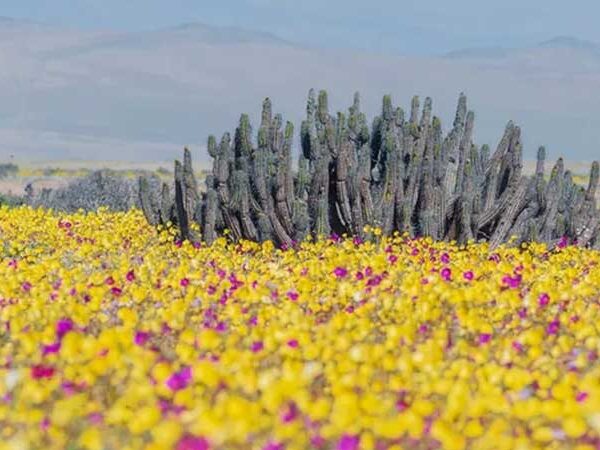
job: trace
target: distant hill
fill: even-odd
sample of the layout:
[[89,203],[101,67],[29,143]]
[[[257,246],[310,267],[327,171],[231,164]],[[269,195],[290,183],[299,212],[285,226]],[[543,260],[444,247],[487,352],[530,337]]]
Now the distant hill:
[[356,89],[362,93],[364,107],[370,115],[379,109],[382,95],[391,92],[395,103],[408,107],[412,94],[433,97],[435,112],[447,126],[452,122],[457,96],[463,90],[469,95],[470,107],[476,111],[476,141],[495,145],[508,119],[515,119],[524,129],[525,156],[531,158],[539,144],[546,144],[552,157],[562,153],[570,159],[590,160],[598,157],[600,142],[600,63],[595,44],[561,37],[524,49],[468,49],[441,56],[394,56],[347,50],[323,50],[302,47],[267,33],[193,23],[165,29],[130,33],[109,30],[85,31],[4,18],[0,22],[0,161],[15,155],[16,160],[72,159],[166,161],[180,155],[181,146],[190,145],[198,158],[208,159],[202,149],[209,134],[233,130],[241,112],[249,112],[256,125],[262,99],[270,95],[276,109],[298,125],[304,113],[306,93],[310,87],[329,89],[331,108],[347,109]]

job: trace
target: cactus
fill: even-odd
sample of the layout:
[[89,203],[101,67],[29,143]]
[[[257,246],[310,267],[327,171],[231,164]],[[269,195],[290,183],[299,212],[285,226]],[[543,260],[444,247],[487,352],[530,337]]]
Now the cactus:
[[309,236],[326,236],[331,233],[363,236],[365,225],[379,226],[384,234],[407,232],[412,235],[467,242],[471,240],[489,240],[492,248],[514,237],[520,242],[538,239],[551,245],[564,237],[583,246],[600,247],[600,214],[596,202],[600,171],[598,161],[592,164],[588,187],[577,186],[559,158],[547,182],[544,177],[545,147],[539,147],[535,173],[529,177],[522,174],[521,128],[509,121],[493,155],[486,144],[479,148],[473,141],[475,114],[467,109],[467,96],[460,94],[452,129],[444,137],[440,119],[432,115],[432,101],[427,97],[422,104],[417,96],[412,99],[407,121],[403,109],[394,107],[390,96],[384,96],[380,115],[374,117],[370,131],[365,116],[360,109],[360,96],[356,93],[347,113],[330,114],[327,92],[310,90],[308,96],[305,119],[300,128],[300,153],[296,170],[292,168],[293,125],[274,113],[271,100],[264,99],[258,135],[254,136],[248,115],[242,115],[233,139],[225,132],[219,144],[213,136],[208,137],[207,150],[213,161],[212,173],[206,177],[204,193],[200,193],[192,168],[191,153],[185,148],[183,162],[175,162],[174,199],[166,183],[156,199],[147,179],[139,179],[138,202],[148,222],[153,225],[175,223],[182,239],[198,240],[192,224],[198,222],[204,240],[209,244],[227,229],[232,239],[271,240],[287,248]]

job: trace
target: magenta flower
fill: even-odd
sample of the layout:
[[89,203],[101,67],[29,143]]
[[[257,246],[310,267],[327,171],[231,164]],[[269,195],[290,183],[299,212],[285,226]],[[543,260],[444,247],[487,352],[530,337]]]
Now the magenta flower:
[[447,281],[451,281],[451,277],[452,273],[450,268],[446,267],[440,271],[440,275],[443,280]]
[[421,324],[418,329],[418,331],[420,334],[424,334],[427,333],[428,329],[427,325],[423,324]]
[[111,291],[112,295],[119,297],[122,293],[122,289],[119,287],[115,286],[111,288]]
[[353,244],[357,246],[363,244],[363,240],[359,236],[355,236],[353,239]]
[[168,378],[166,383],[169,388],[174,391],[179,391],[177,390],[185,389],[189,384],[191,380],[191,376],[192,376],[190,367],[185,367],[181,370],[173,374]]
[[448,264],[450,261],[450,255],[449,257],[448,253],[443,253],[440,258],[441,262],[445,264]]
[[519,353],[521,353],[523,350],[523,346],[520,342],[516,341],[515,340],[512,344],[513,349]]
[[145,345],[148,340],[150,339],[151,335],[149,332],[140,331],[136,331],[134,339],[134,341],[136,345],[141,346]]
[[337,450],[358,450],[360,441],[359,436],[343,435],[338,442]]
[[403,399],[399,399],[396,403],[396,410],[399,412],[403,412],[409,408],[407,407],[411,406]]
[[515,289],[519,287],[522,281],[522,276],[519,274],[515,274],[517,275],[511,277],[511,276],[507,275],[502,278],[502,283],[506,285],[506,286],[510,288]]
[[290,348],[297,348],[299,345],[299,343],[297,339],[292,339],[288,341],[287,344]]
[[333,272],[336,277],[338,278],[342,278],[346,277],[348,273],[347,269],[346,269],[342,267],[336,267]]
[[70,318],[66,318],[58,321],[56,325],[56,333],[58,338],[60,339],[69,332],[73,330],[74,326],[73,322]]
[[43,356],[45,356],[50,354],[54,354],[59,352],[61,347],[61,343],[62,342],[58,341],[54,343],[49,345],[45,345],[43,346],[42,351]]
[[548,294],[547,293],[543,293],[539,296],[538,300],[538,304],[542,307],[546,306],[549,304],[550,298]]
[[463,278],[467,281],[471,281],[474,279],[474,275],[473,271],[472,271],[468,270],[470,271],[465,271],[463,274]]
[[282,422],[287,423],[289,423],[293,421],[298,417],[299,413],[299,412],[298,408],[294,402],[291,402],[283,413],[281,417]]
[[318,449],[324,447],[326,443],[326,441],[322,436],[318,435],[315,435],[311,437],[310,442],[312,447]]
[[105,279],[105,284],[111,286],[115,283],[114,277],[110,276]]
[[126,275],[126,279],[128,282],[132,282],[136,279],[135,274],[133,270],[130,270]]
[[285,448],[284,444],[280,443],[273,442],[269,442],[264,446],[262,450],[284,450]]
[[198,437],[190,435],[186,435],[179,441],[177,445],[176,450],[209,450],[210,446],[207,440],[202,437]]
[[586,392],[581,391],[576,394],[576,401],[580,403],[583,402],[588,398],[589,394]]
[[21,287],[23,291],[28,292],[31,290],[32,286],[32,284],[28,281],[22,283]]
[[518,310],[518,315],[521,319],[525,319],[527,316],[527,308],[523,307]]
[[391,264],[393,264],[397,262],[398,258],[397,256],[393,254],[388,256],[388,262]]
[[489,260],[498,263],[501,261],[500,255],[496,253],[492,254],[488,259]]
[[553,320],[555,321],[550,322],[547,327],[546,330],[547,334],[552,335],[556,335],[558,332],[560,328],[560,322],[557,320]]
[[568,238],[565,236],[563,236],[559,241],[557,244],[557,247],[560,249],[562,249],[568,246]]
[[413,248],[411,251],[411,256],[418,256],[420,252],[419,251],[417,248]]
[[102,423],[104,419],[104,418],[102,414],[98,412],[93,412],[95,413],[91,413],[88,417],[89,422],[94,425],[98,425]]
[[189,279],[188,278],[184,278],[180,280],[180,286],[183,287],[187,287],[190,283]]
[[288,291],[287,293],[287,297],[292,301],[297,301],[299,297],[299,295],[297,292],[293,291]]
[[264,345],[262,341],[256,341],[254,342],[253,342],[250,348],[252,352],[256,353],[261,351],[264,349]]
[[492,337],[492,335],[488,333],[481,333],[478,340],[480,344],[485,344],[490,342]]
[[40,365],[32,366],[30,374],[32,378],[37,380],[38,379],[46,379],[54,377],[55,370],[53,367]]

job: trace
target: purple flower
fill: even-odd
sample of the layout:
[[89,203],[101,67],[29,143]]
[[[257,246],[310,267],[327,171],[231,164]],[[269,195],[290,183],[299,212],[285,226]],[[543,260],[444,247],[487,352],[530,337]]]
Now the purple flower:
[[28,281],[27,281],[23,283],[22,284],[21,286],[23,291],[28,292],[31,290],[32,286],[32,284]]
[[115,296],[120,296],[122,293],[122,289],[119,287],[115,286],[111,288],[111,293]]
[[519,287],[522,281],[522,275],[518,274],[512,277],[508,275],[504,276],[502,279],[503,284],[510,288],[515,289]]
[[187,287],[190,283],[189,279],[188,278],[184,278],[180,280],[180,286],[183,287]]
[[473,271],[470,271],[470,270],[463,273],[463,278],[467,281],[471,281],[474,279],[474,275]]
[[479,343],[481,344],[485,344],[490,342],[492,337],[492,335],[488,333],[481,333],[479,336]]
[[268,442],[263,448],[263,450],[284,450],[285,447],[284,444],[280,443],[272,442]]
[[560,322],[557,320],[553,320],[555,321],[550,322],[547,327],[546,330],[547,334],[552,335],[553,335],[557,334],[560,328]]
[[563,236],[559,241],[557,245],[558,248],[561,249],[562,249],[568,246],[568,238],[565,236]]
[[512,344],[513,349],[518,352],[521,353],[523,350],[523,346],[520,342],[516,341],[515,340]]
[[297,339],[292,339],[288,341],[287,344],[290,348],[297,348],[299,345],[299,343]]
[[338,278],[342,278],[346,277],[348,273],[347,269],[346,269],[342,267],[336,267],[333,272],[336,277]]
[[207,440],[202,437],[198,437],[190,435],[186,435],[179,441],[177,445],[176,450],[209,450],[210,446]]
[[538,301],[538,302],[541,307],[547,306],[549,304],[550,298],[548,294],[547,293],[543,293],[539,296]]
[[185,367],[181,370],[171,375],[167,380],[167,385],[171,390],[175,391],[180,390],[186,388],[191,380],[191,367]]
[[253,342],[250,348],[252,352],[256,353],[264,349],[264,345],[262,341],[257,341]]
[[62,342],[58,341],[54,343],[49,345],[44,345],[42,349],[42,354],[45,356],[49,354],[59,353],[61,347],[61,343]]
[[576,394],[576,401],[580,403],[585,401],[588,397],[589,396],[587,392],[586,392],[581,391]]
[[442,269],[440,273],[441,278],[446,281],[450,281],[452,273],[450,268],[446,267]]
[[299,412],[298,408],[294,402],[291,402],[283,413],[281,417],[282,422],[287,423],[289,423],[293,421],[298,417],[299,413]]
[[31,369],[31,377],[34,379],[52,378],[54,376],[55,370],[54,368],[49,366],[37,365],[38,366],[33,366]]
[[337,450],[359,450],[359,444],[360,440],[358,436],[343,435],[338,442]]
[[134,341],[136,345],[141,346],[145,345],[148,340],[150,339],[151,335],[149,332],[139,331],[138,330],[135,334]]
[[358,246],[362,244],[363,242],[363,241],[359,236],[355,236],[353,239],[353,241],[354,245]]
[[299,295],[297,292],[293,291],[288,291],[287,293],[287,297],[292,301],[297,301],[299,297]]
[[319,435],[315,435],[311,437],[310,442],[313,448],[322,448],[326,444],[326,440],[321,436]]
[[447,253],[443,253],[440,259],[442,263],[447,264],[450,262],[450,257]]
[[67,319],[62,319],[57,322],[56,327],[56,333],[58,338],[60,339],[69,332],[73,330],[74,326],[73,321],[69,318],[65,318]]

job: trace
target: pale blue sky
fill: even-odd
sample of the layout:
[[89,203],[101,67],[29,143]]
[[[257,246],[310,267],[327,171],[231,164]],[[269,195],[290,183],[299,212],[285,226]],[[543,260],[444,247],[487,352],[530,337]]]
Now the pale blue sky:
[[135,30],[165,27],[196,21],[214,25],[226,25],[273,32],[282,38],[312,46],[347,47],[410,54],[436,54],[467,47],[531,45],[558,35],[567,35],[600,42],[600,28],[597,21],[600,16],[600,2],[596,0],[504,0],[500,1],[474,0],[269,0],[1,0],[0,15],[78,27]]

